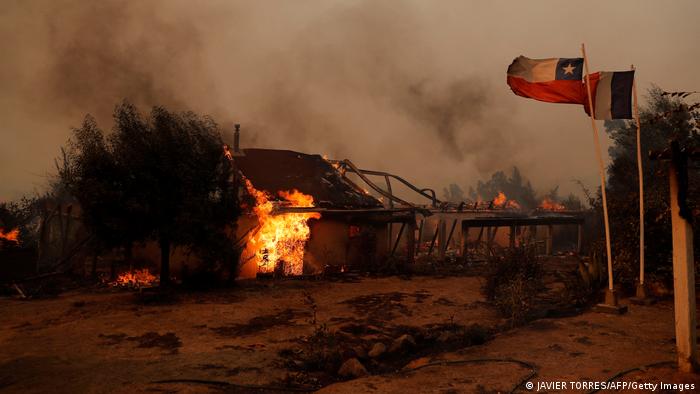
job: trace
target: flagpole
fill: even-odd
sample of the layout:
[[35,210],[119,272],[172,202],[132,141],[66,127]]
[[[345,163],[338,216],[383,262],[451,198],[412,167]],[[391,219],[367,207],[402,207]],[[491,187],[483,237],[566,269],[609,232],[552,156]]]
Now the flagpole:
[[[640,262],[639,285],[641,292],[638,291],[637,297],[644,297],[644,288],[645,254],[644,249],[645,245],[644,230],[644,212],[643,173],[641,147],[641,132],[636,85],[636,75],[633,81],[633,112],[636,123],[637,130],[636,134],[637,152],[637,160],[639,184],[639,209],[640,253]],[[632,65],[630,69],[635,70],[634,65]]]
[[612,259],[611,245],[608,214],[606,193],[606,189],[604,168],[599,139],[599,134],[595,120],[594,115],[595,114],[591,92],[588,62],[585,49],[585,44],[582,43],[581,48],[584,61],[586,84],[590,116],[594,137],[595,146],[598,162],[601,181],[601,187],[605,228],[607,257],[608,277],[608,291],[606,294],[606,304],[617,306],[616,298],[614,295],[613,282]]

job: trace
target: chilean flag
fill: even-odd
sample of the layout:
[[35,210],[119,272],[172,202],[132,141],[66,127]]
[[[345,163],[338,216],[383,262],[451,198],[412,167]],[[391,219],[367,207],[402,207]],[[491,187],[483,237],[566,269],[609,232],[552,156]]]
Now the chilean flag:
[[583,71],[583,58],[564,58],[532,59],[519,55],[508,68],[507,75],[507,83],[516,95],[541,101],[554,103],[585,104],[587,100],[585,86],[582,81]]
[[[622,72],[597,72],[589,75],[594,109],[594,118],[602,120],[621,119],[632,119],[632,102],[631,98],[634,79],[634,71],[626,71]],[[586,113],[590,115],[587,100],[584,104]]]

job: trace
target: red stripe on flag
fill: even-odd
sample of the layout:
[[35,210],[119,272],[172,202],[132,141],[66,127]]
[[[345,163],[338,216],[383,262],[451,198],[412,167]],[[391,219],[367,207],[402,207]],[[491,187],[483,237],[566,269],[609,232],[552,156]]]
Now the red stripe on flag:
[[507,76],[507,82],[511,89],[515,94],[523,97],[530,98],[540,101],[554,103],[584,104],[587,99],[585,87],[581,81],[573,80],[557,80],[545,82],[529,82],[522,78],[511,76]]

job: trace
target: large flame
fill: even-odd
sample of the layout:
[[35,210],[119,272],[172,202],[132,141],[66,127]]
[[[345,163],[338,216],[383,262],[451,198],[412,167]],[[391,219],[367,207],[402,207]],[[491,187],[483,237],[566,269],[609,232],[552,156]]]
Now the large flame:
[[19,243],[19,230],[20,229],[16,228],[6,232],[4,232],[1,228],[0,231],[0,239],[5,239],[5,240],[14,242]]
[[[256,204],[253,210],[258,219],[259,228],[248,241],[244,254],[245,259],[252,259],[257,265],[259,272],[273,272],[278,265],[282,263],[284,275],[301,275],[303,271],[303,262],[306,242],[310,237],[309,219],[317,219],[321,217],[320,213],[312,212],[272,214],[274,206],[270,196],[264,192],[256,190],[250,181],[245,178],[245,184],[248,191],[256,200]],[[302,193],[297,190],[278,192],[279,196],[285,200],[290,207],[314,207],[313,197]]]
[[513,200],[508,200],[506,196],[503,192],[499,192],[497,196],[493,199],[493,205],[494,207],[514,209],[520,209],[520,206],[517,201]]
[[565,206],[559,203],[554,201],[547,197],[543,199],[543,200],[539,206],[540,209],[552,211],[560,211],[565,210]]
[[150,273],[148,269],[144,269],[140,270],[137,270],[126,272],[120,275],[117,279],[113,284],[114,286],[134,288],[139,288],[151,286],[157,283],[158,279]]

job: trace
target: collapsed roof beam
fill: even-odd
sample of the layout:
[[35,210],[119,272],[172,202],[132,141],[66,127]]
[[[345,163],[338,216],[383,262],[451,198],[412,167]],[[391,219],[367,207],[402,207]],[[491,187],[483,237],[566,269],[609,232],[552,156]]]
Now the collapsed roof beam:
[[[415,204],[409,203],[394,196],[390,189],[388,193],[369,180],[365,175],[381,176],[388,180],[388,178],[393,178],[402,183],[410,189],[431,201],[433,207],[437,208],[442,202],[436,198],[436,194],[435,191],[429,188],[420,189],[401,177],[390,173],[379,171],[358,169],[350,160],[346,159],[341,161],[335,161],[346,167],[345,170],[349,170],[355,173],[367,184],[378,192],[391,200],[412,206]],[[389,183],[387,188],[391,189]]]

